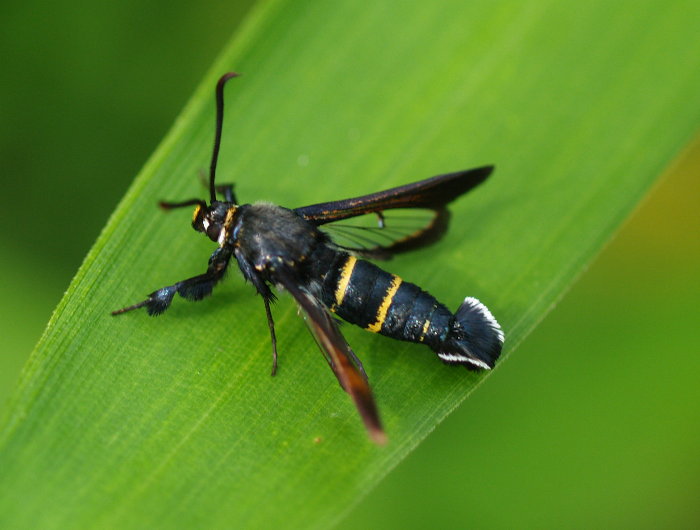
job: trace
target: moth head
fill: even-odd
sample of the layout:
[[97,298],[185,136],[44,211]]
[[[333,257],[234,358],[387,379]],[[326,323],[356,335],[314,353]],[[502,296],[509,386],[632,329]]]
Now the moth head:
[[[220,145],[223,122],[223,89],[226,82],[230,79],[239,76],[234,72],[225,73],[219,80],[216,89],[216,101],[217,105],[215,138],[210,168],[209,182],[210,204],[201,199],[192,199],[180,202],[171,202],[161,201],[160,206],[167,210],[194,205],[196,206],[192,218],[192,225],[194,229],[207,235],[211,240],[218,242],[220,246],[224,245],[237,209],[235,197],[232,184],[216,187],[216,169]],[[217,201],[217,192],[222,193],[225,201]]]
[[225,239],[226,233],[226,221],[231,211],[235,211],[235,207],[228,203],[219,201],[215,201],[210,205],[203,204],[198,204],[193,212],[192,223],[193,228],[197,231],[206,234],[211,240],[222,244]]

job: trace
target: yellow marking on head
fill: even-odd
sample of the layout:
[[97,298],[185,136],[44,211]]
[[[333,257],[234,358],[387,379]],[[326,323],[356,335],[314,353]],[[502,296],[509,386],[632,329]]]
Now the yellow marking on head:
[[385,320],[393,299],[403,280],[400,277],[393,275],[392,283],[390,285],[377,312],[376,321],[364,329],[376,333],[380,331]]
[[340,277],[335,292],[335,307],[342,305],[343,300],[353,272],[357,259],[350,254],[343,266]]
[[198,204],[193,213],[192,220],[193,225],[196,221],[202,208],[202,206]]
[[431,321],[428,319],[426,319],[419,340],[421,342],[423,342],[426,334],[429,328]]

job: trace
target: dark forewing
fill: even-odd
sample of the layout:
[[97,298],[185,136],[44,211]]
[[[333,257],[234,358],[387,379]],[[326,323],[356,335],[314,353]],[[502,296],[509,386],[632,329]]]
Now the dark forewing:
[[359,362],[340,332],[333,318],[323,304],[313,296],[298,286],[291,275],[278,271],[276,278],[282,285],[295,299],[305,314],[307,324],[342,387],[352,398],[361,416],[370,436],[376,443],[381,444],[386,443],[386,436],[383,430],[371,389]]
[[[339,246],[367,257],[386,258],[394,254],[426,246],[438,240],[446,231],[450,215],[446,208],[447,204],[483,182],[493,172],[493,165],[437,176],[425,180],[356,198],[317,204],[295,209],[296,213],[318,226],[373,213],[378,226],[369,227],[338,224],[338,228],[333,226],[334,239],[343,239]],[[393,210],[419,209],[429,211],[429,215],[415,221],[413,226],[392,220]]]
[[312,205],[293,210],[307,220],[319,225],[364,214],[399,208],[425,208],[439,210],[456,198],[482,183],[493,171],[493,165],[437,176],[417,182],[360,197]]

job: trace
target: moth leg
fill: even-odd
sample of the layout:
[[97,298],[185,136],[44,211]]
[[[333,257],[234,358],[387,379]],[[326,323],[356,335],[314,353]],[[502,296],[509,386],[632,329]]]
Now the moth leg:
[[277,350],[277,344],[273,318],[272,316],[271,309],[270,299],[266,297],[263,297],[271,339],[273,360],[271,372],[271,376],[276,376],[278,355]]
[[170,305],[176,293],[188,300],[197,301],[211,294],[213,287],[223,278],[231,256],[229,251],[219,248],[210,256],[207,272],[159,289],[150,294],[146,300],[140,302],[112,312],[111,315],[117,315],[143,307],[146,307],[148,314],[153,316],[163,313]]
[[[223,195],[226,202],[231,202],[235,204],[238,204],[233,191],[235,184],[231,183],[221,184],[215,186],[215,191],[218,193]],[[204,170],[200,169],[198,172],[198,176],[201,183],[204,188],[209,188],[209,176]]]
[[253,284],[257,291],[262,297],[264,302],[269,330],[271,338],[273,362],[271,373],[272,376],[276,375],[278,358],[276,337],[271,309],[271,304],[277,299],[269,287],[260,274],[247,260],[239,248],[236,248],[235,255],[241,271],[244,277]]
[[235,185],[231,183],[227,184],[223,184],[217,185],[215,189],[217,193],[223,194],[225,202],[229,202],[234,204],[238,204],[235,194],[233,189]]

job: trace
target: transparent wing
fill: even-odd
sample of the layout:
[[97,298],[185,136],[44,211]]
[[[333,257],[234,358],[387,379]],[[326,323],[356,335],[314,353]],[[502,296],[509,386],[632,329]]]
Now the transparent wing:
[[362,256],[377,259],[386,259],[395,254],[411,250],[434,243],[443,235],[448,226],[449,212],[445,209],[436,210],[421,208],[405,208],[388,210],[345,219],[331,223],[320,225],[319,228],[328,234],[337,246]]
[[[493,165],[441,175],[402,186],[355,198],[316,204],[295,209],[296,213],[308,221],[329,231],[338,245],[368,257],[385,259],[396,253],[408,251],[428,245],[438,240],[446,232],[449,216],[446,207],[450,202],[482,183],[493,172]],[[356,221],[366,215],[369,220]],[[331,223],[342,228],[331,228]]]

